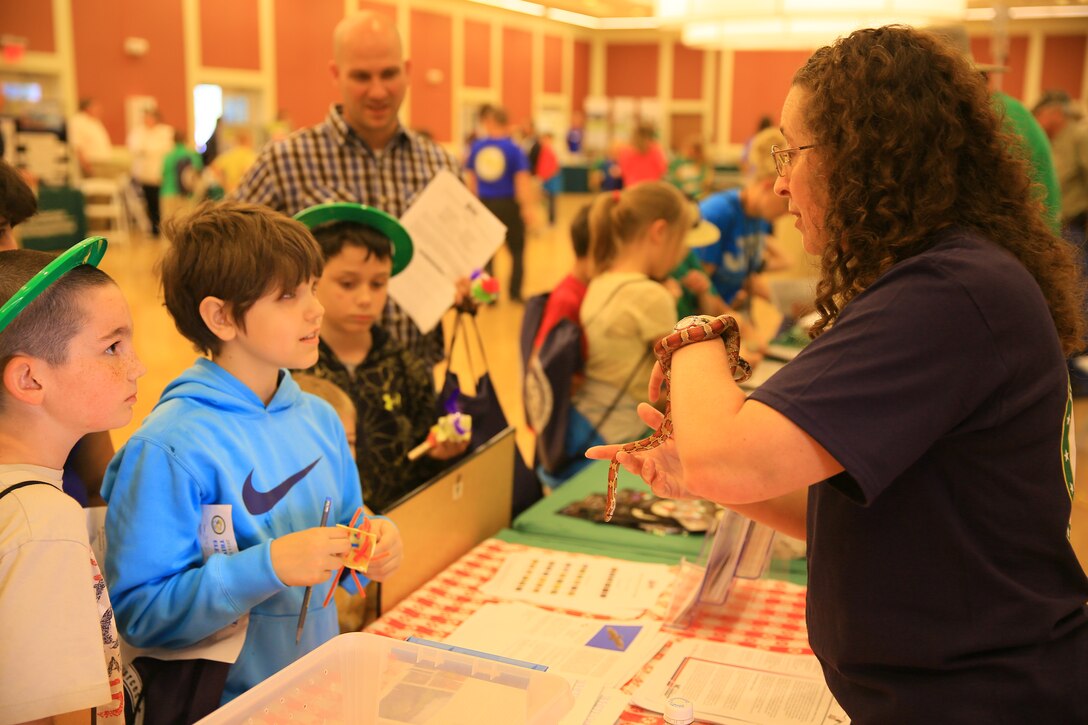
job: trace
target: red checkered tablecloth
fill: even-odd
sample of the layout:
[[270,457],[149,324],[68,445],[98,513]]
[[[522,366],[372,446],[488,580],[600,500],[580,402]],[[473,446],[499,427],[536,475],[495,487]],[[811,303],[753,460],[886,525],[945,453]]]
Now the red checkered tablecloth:
[[[691,637],[789,653],[810,653],[805,622],[805,588],[788,582],[761,579],[757,580],[737,580],[726,604],[720,607],[701,607],[691,625],[683,631],[668,633],[675,638]],[[366,631],[399,639],[415,636],[442,641],[482,605],[496,600],[479,594],[479,588],[496,574],[508,555],[531,547],[490,539],[483,542],[365,629]],[[618,722],[655,724],[664,722],[660,715],[629,705]],[[633,693],[646,675],[665,654],[666,646],[647,664],[641,672],[624,686],[624,692]],[[580,616],[588,615],[559,609],[558,611]],[[568,554],[549,550],[550,554],[561,556]],[[655,608],[651,614],[663,614]]]

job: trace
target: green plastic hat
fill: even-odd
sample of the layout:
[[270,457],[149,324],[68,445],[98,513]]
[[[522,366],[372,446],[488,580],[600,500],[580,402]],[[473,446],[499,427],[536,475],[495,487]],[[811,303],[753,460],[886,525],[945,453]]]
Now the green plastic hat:
[[390,239],[392,249],[392,275],[396,275],[409,265],[413,255],[413,244],[408,233],[395,217],[383,211],[357,203],[345,202],[333,202],[311,206],[297,213],[294,218],[311,229],[323,224],[343,221],[352,222],[371,227]]
[[62,276],[76,267],[85,264],[97,267],[106,251],[109,242],[103,237],[91,237],[76,244],[52,261],[29,280],[9,299],[0,308],[0,332],[4,329],[33,301]]

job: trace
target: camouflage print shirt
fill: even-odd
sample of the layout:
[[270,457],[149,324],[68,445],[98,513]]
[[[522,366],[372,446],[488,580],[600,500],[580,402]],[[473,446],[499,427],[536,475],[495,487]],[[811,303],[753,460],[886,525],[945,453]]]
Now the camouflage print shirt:
[[363,498],[369,508],[380,513],[402,496],[430,478],[442,468],[441,462],[424,456],[411,463],[406,454],[424,440],[438,416],[432,373],[425,363],[411,354],[381,327],[373,326],[373,346],[365,359],[351,374],[324,341],[319,342],[319,361],[308,372],[332,382],[347,392],[357,408],[356,459],[363,488]]

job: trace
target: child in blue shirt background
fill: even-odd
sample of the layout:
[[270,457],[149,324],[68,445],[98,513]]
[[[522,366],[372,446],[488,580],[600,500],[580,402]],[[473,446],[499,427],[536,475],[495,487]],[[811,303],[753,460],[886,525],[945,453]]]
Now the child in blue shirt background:
[[774,193],[774,183],[777,176],[771,154],[771,145],[784,146],[785,142],[779,129],[770,128],[762,130],[753,138],[745,182],[741,187],[713,194],[699,202],[702,217],[720,230],[720,238],[716,243],[696,249],[695,254],[702,261],[718,295],[733,308],[743,307],[751,293],[766,297],[770,294],[762,285],[762,272],[780,270],[789,266],[789,257],[776,246],[772,237],[772,222],[787,213],[786,201]]

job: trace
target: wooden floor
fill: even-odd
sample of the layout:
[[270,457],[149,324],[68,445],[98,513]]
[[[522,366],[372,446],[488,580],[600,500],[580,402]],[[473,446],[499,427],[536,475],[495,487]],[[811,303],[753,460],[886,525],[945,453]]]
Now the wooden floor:
[[[127,297],[134,316],[136,347],[149,372],[141,379],[132,423],[112,433],[117,447],[124,443],[155,404],[165,385],[190,365],[197,355],[188,342],[178,334],[162,303],[156,267],[166,242],[135,235],[129,238],[113,237],[102,267],[115,278]],[[518,446],[527,457],[533,445],[532,434],[526,429],[521,402],[518,338],[521,322],[522,307],[501,297],[497,303],[480,311],[478,318],[493,381],[510,424],[517,428]],[[591,197],[571,194],[558,197],[557,225],[536,231],[528,237],[526,248],[524,292],[526,296],[549,290],[566,274],[573,260],[567,229],[574,213]],[[1075,403],[1074,413],[1078,432],[1077,446],[1081,463],[1077,477],[1077,499],[1074,511],[1073,541],[1082,562],[1088,569],[1088,398]],[[777,228],[778,238],[797,261],[798,268],[808,264],[793,226],[785,223]],[[762,322],[761,331],[772,329],[778,323],[772,308],[765,306],[756,309],[757,320]],[[495,260],[495,276],[505,284],[509,274],[509,258],[504,248]],[[463,351],[454,357],[454,370],[468,373]],[[448,325],[452,318],[448,314],[444,323]]]

